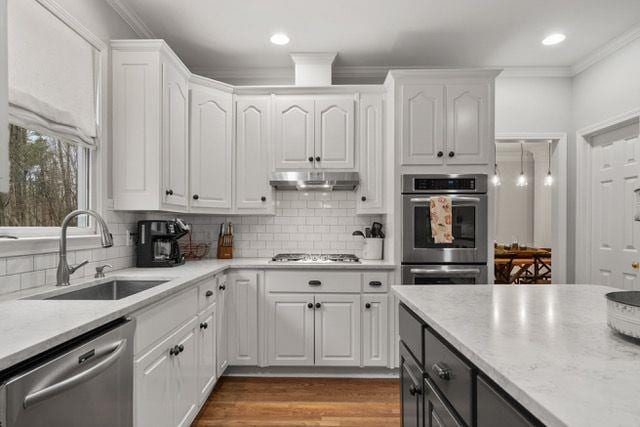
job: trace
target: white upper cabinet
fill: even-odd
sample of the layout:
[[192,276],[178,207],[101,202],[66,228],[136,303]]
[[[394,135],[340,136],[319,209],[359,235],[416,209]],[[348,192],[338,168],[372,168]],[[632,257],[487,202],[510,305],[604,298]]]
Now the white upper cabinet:
[[233,137],[233,94],[221,90],[192,82],[190,88],[190,210],[199,213],[229,213],[232,207]]
[[354,95],[307,96],[289,95],[276,95],[275,100],[274,163],[275,170],[309,169],[313,168],[336,169],[353,169],[355,165],[354,135],[355,131],[355,106]]
[[358,190],[357,213],[362,214],[384,213],[383,192],[383,183],[384,179],[383,166],[383,94],[363,94],[360,99],[359,112],[359,135],[360,185]]
[[407,165],[414,164],[441,164],[443,159],[444,131],[444,85],[403,85],[402,90],[402,104],[401,108],[402,120],[402,162]]
[[354,130],[355,124],[353,95],[344,97],[335,97],[319,98],[315,104],[315,151],[317,168],[348,169],[355,167],[354,154]]
[[278,96],[275,103],[275,112],[276,116],[275,125],[275,168],[282,170],[314,168],[314,102],[312,98],[296,96]]
[[489,84],[448,84],[447,89],[447,128],[446,155],[448,164],[482,164],[488,161],[488,153],[494,139],[490,133],[489,119],[490,115]]
[[275,210],[273,191],[269,185],[270,114],[270,96],[238,96],[236,104],[237,127],[236,134],[236,209],[240,213],[272,214]]
[[112,41],[114,180],[114,206],[116,210],[156,210],[187,211],[188,180],[188,80],[189,72],[164,42],[155,40]]

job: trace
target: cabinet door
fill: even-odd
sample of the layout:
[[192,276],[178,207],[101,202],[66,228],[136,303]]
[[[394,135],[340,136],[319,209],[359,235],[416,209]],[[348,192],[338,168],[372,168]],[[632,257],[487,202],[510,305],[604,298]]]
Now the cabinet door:
[[257,283],[258,273],[254,271],[243,271],[228,275],[230,296],[228,303],[229,320],[228,356],[230,365],[257,365],[258,322]]
[[267,305],[268,361],[269,365],[282,365],[286,366],[297,365],[309,366],[314,364],[314,299],[312,294],[282,294],[274,293],[267,296]]
[[134,366],[135,383],[134,388],[134,403],[135,425],[139,427],[151,427],[172,426],[173,414],[173,403],[175,392],[172,386],[172,377],[173,365],[172,356],[168,353],[175,343],[169,340],[164,342],[141,358],[135,361]]
[[361,362],[360,351],[360,295],[344,294],[315,294],[315,364],[329,366],[359,366]]
[[209,88],[192,84],[190,94],[190,201],[190,207],[193,212],[206,213],[224,213],[231,210],[233,145],[232,110],[233,105],[232,94]]
[[410,353],[401,347],[400,352],[400,390],[402,427],[431,427],[431,424],[423,424],[424,408],[422,396],[421,383],[422,372],[420,370],[417,363],[410,354]]
[[362,214],[383,213],[383,181],[384,177],[383,162],[383,94],[363,94],[360,99],[359,118],[360,185],[357,206],[357,213]]
[[478,375],[477,380],[477,427],[531,427],[541,425],[527,415],[523,413],[487,381],[482,376]]
[[273,193],[269,185],[269,147],[270,143],[269,122],[269,96],[239,97],[236,104],[237,126],[236,143],[237,155],[236,188],[236,206],[239,212],[246,213],[274,213]]
[[227,328],[228,322],[227,293],[227,276],[225,274],[219,278],[216,300],[216,312],[217,317],[216,328],[216,352],[217,376],[221,377],[228,366],[228,332]]
[[199,402],[206,400],[213,387],[217,378],[216,351],[216,329],[217,325],[216,318],[216,306],[215,304],[199,316],[198,323],[198,382]]
[[277,96],[275,102],[275,169],[284,170],[313,168],[315,163],[314,140],[314,100],[308,97],[290,96]]
[[197,343],[196,320],[194,317],[194,321],[187,327],[183,333],[177,336],[176,343],[181,349],[180,353],[173,357],[173,378],[172,385],[174,396],[174,421],[173,425],[182,426],[188,426],[197,413],[196,401],[198,400],[198,382],[197,378],[198,374],[197,361]]
[[169,209],[174,208],[186,208],[188,204],[187,198],[188,186],[188,86],[187,78],[174,67],[167,63],[163,63],[163,174],[163,205]]
[[8,72],[7,49],[7,23],[6,0],[0,0],[0,193],[5,193],[9,191],[10,170],[9,157],[9,151],[8,110]]
[[407,165],[415,164],[422,165],[439,164],[443,163],[444,117],[444,85],[404,85],[401,90],[402,144],[402,164]]
[[490,111],[489,84],[461,84],[459,85],[447,85],[447,140],[445,154],[447,164],[483,164],[487,163],[489,149],[493,143],[493,137],[490,133],[492,128],[489,123]]
[[316,160],[321,159],[315,163],[317,168],[354,169],[354,130],[355,126],[354,109],[355,102],[353,97],[325,97],[316,99],[315,108],[315,148]]
[[425,378],[423,382],[425,425],[432,427],[462,427],[466,425],[459,420],[452,411],[436,391],[435,386],[431,383],[429,379]]
[[388,362],[388,317],[387,294],[380,294],[376,295],[363,295],[363,323],[362,327],[363,359],[363,366],[386,366]]

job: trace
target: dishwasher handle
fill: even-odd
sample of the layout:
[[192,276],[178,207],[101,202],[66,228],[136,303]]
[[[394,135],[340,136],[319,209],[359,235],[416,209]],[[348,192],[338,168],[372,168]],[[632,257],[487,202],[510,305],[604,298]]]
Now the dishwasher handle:
[[66,379],[48,386],[40,390],[28,394],[24,399],[23,406],[25,409],[51,397],[74,387],[77,385],[94,377],[106,370],[119,359],[126,349],[127,343],[127,339],[123,339],[109,347],[108,357],[98,363],[90,368],[76,374]]

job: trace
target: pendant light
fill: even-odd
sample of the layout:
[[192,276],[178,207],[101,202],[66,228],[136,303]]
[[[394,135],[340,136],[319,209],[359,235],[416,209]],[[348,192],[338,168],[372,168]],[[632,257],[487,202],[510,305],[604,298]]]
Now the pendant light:
[[525,174],[524,173],[524,141],[520,141],[521,155],[521,172],[517,179],[516,184],[519,187],[526,187],[528,184],[527,178]]
[[499,174],[497,162],[494,165],[494,174],[492,178],[492,184],[496,187],[500,186],[501,184],[501,178]]
[[546,176],[545,177],[544,182],[544,186],[552,186],[554,180],[551,171],[551,154],[552,142],[550,139],[548,142],[548,171]]

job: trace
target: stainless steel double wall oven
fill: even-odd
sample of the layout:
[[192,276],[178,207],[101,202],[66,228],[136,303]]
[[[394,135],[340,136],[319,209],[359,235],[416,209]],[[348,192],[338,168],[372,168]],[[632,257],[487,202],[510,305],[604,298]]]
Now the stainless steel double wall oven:
[[[404,284],[466,284],[487,283],[487,258],[488,246],[487,229],[488,223],[487,200],[487,176],[480,174],[468,175],[403,175],[402,180],[403,215],[402,246],[402,278]],[[431,230],[430,205],[431,197],[446,196],[450,197],[452,205],[452,227],[453,243],[435,243]]]

